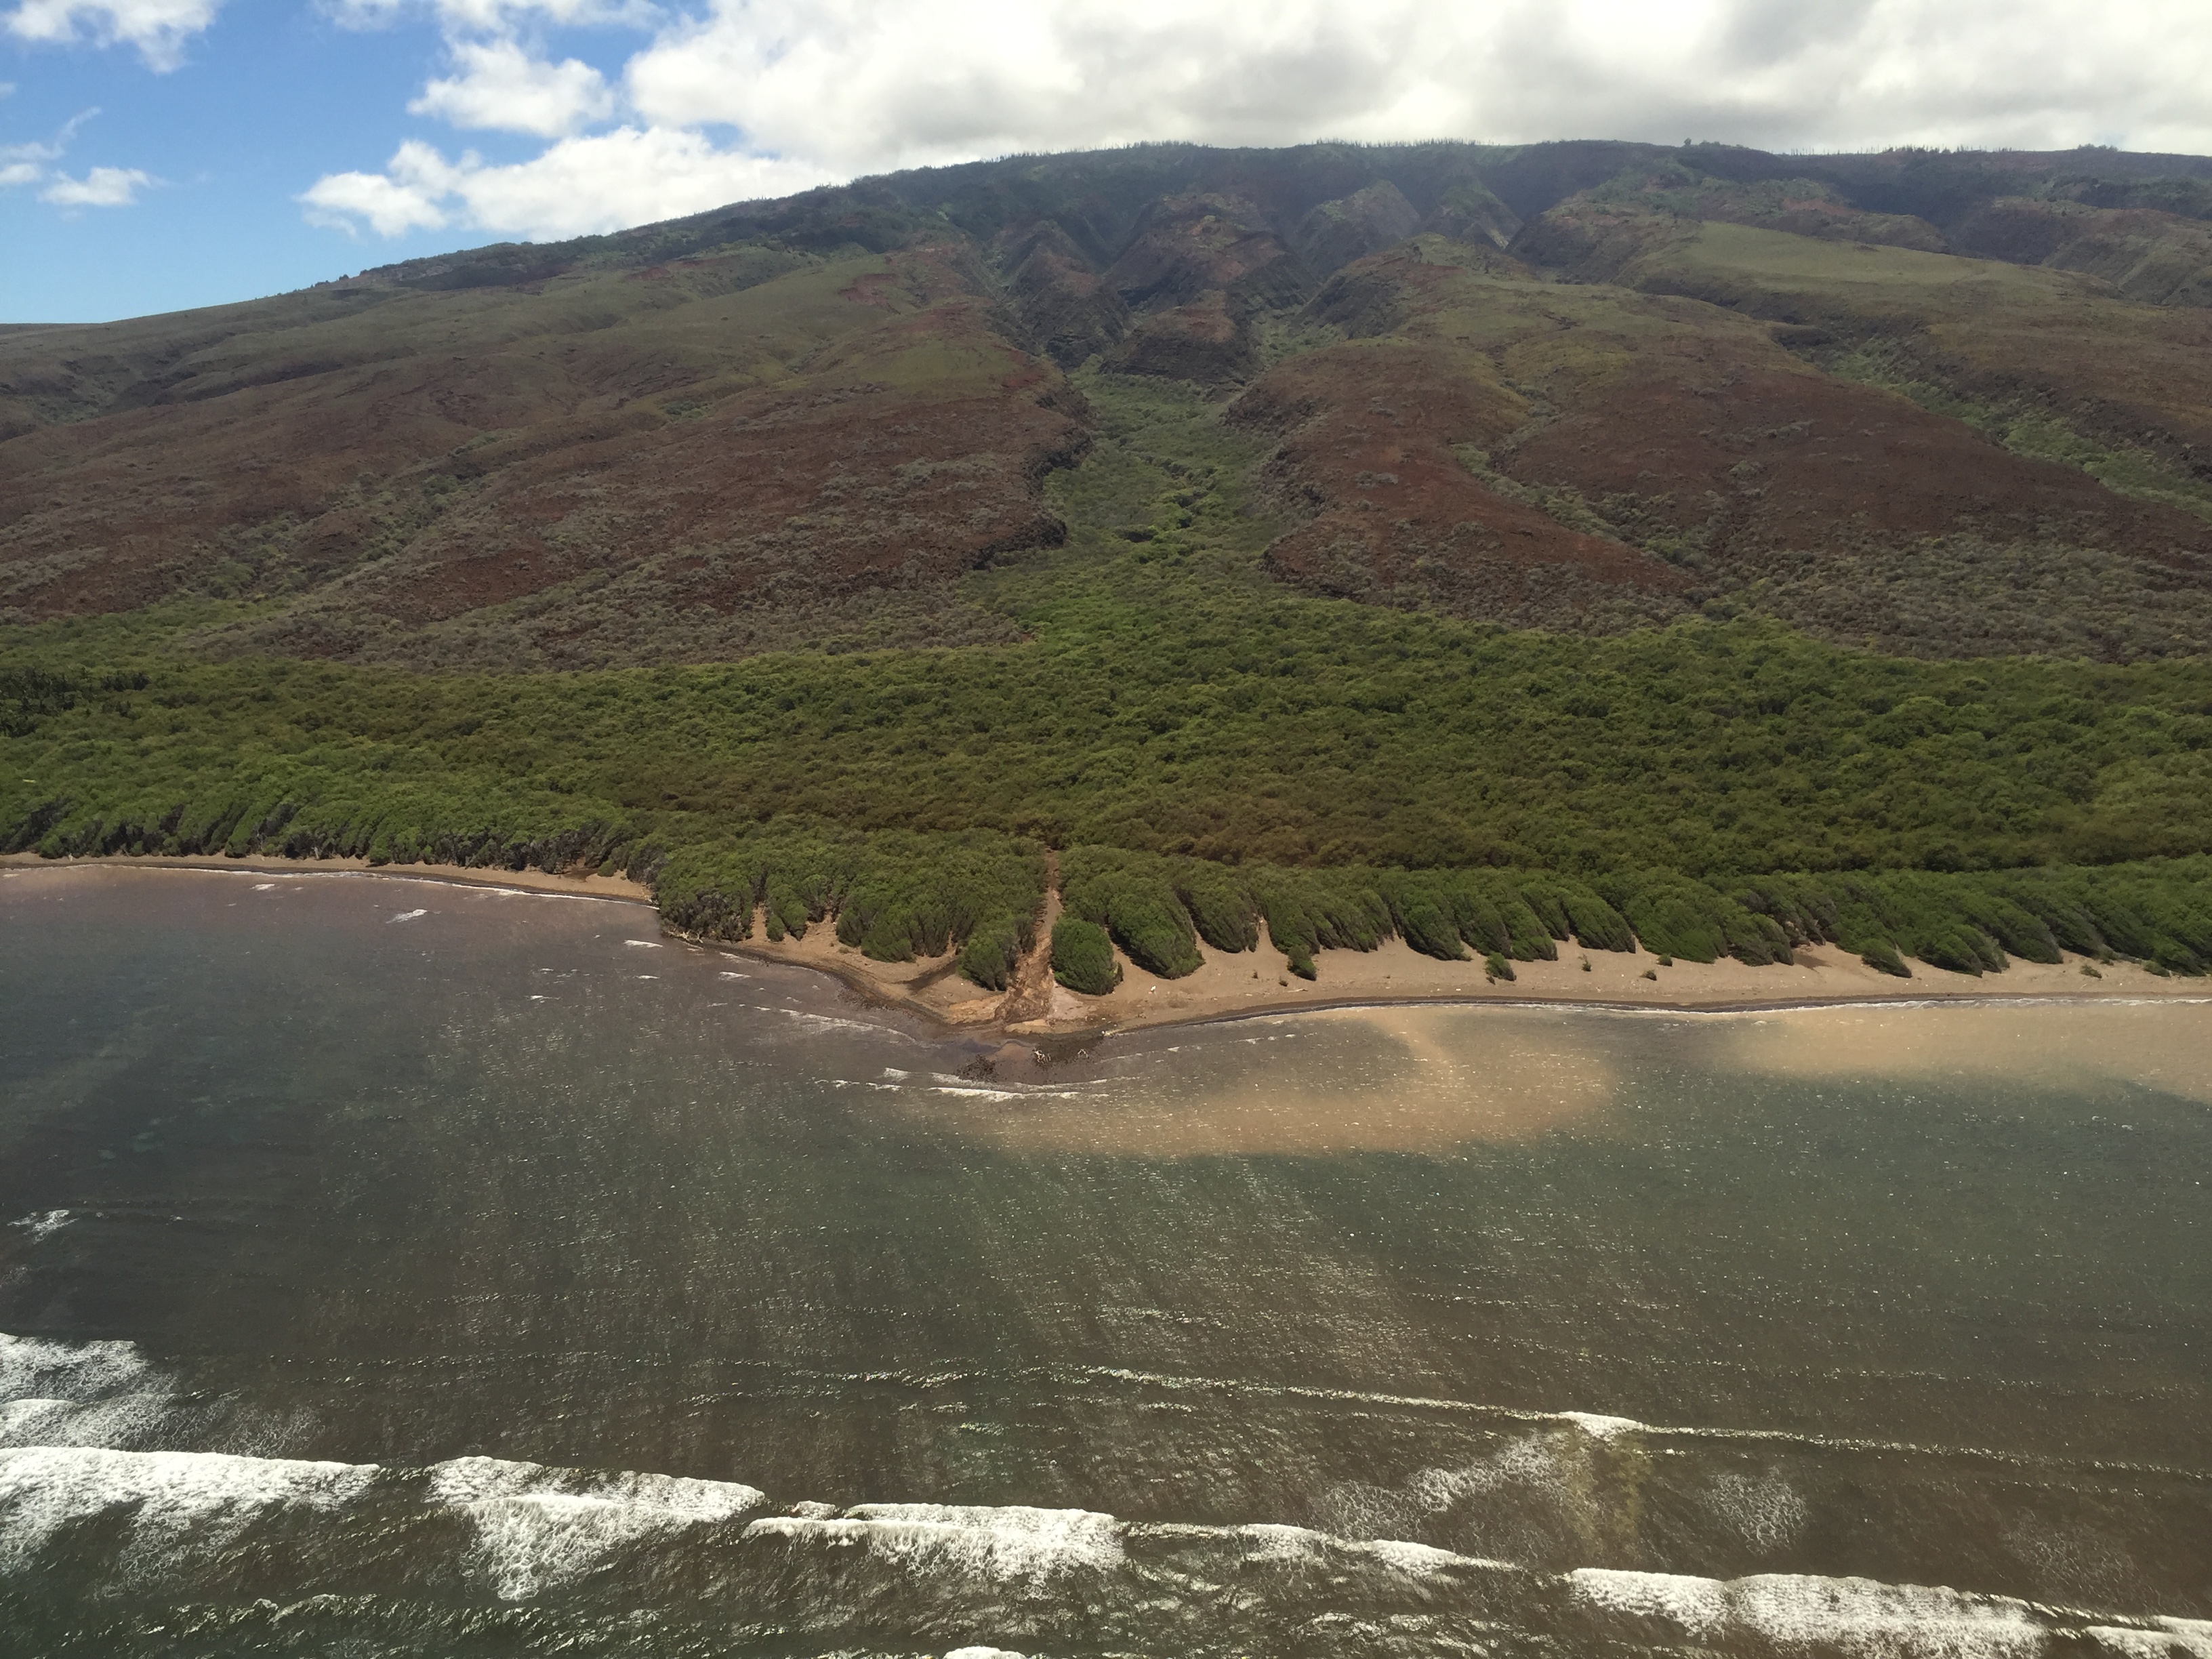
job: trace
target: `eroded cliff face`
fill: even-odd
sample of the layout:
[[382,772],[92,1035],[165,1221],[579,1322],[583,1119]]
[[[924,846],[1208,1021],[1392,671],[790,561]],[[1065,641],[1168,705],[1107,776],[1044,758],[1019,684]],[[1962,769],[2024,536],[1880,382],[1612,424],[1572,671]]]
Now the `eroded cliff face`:
[[[1766,610],[1832,636],[1918,652],[2050,648],[2030,612],[2079,614],[2089,649],[2114,655],[2187,648],[2212,623],[2212,312],[2205,308],[2212,182],[2092,179],[2075,156],[2001,168],[1617,145],[1223,152],[1170,148],[915,173],[550,248],[497,248],[423,261],[268,301],[111,325],[0,333],[0,614],[18,620],[130,611],[183,595],[258,600],[204,647],[442,666],[562,667],[726,657],[770,647],[1012,641],[1014,624],[966,597],[968,574],[1064,539],[1043,481],[1086,453],[1097,424],[1073,374],[1190,383],[1228,422],[1268,440],[1250,497],[1279,529],[1264,568],[1310,592],[1534,627],[1613,629],[1715,604]],[[1947,590],[2010,621],[1967,628]]]

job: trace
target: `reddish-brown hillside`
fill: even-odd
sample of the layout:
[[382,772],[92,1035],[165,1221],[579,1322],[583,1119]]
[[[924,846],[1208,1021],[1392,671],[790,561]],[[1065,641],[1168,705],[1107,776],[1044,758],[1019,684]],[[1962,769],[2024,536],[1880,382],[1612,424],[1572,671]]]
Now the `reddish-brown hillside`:
[[1272,569],[1316,591],[1441,607],[1509,622],[1602,626],[1731,594],[1837,623],[1836,589],[1858,584],[1860,603],[1840,629],[1927,650],[1942,641],[1900,633],[1899,610],[1943,612],[1942,586],[1993,550],[2069,569],[2085,561],[2145,591],[2212,586],[2212,524],[2173,505],[2118,495],[2081,468],[2012,452],[1968,425],[1885,389],[1824,374],[1777,343],[1768,328],[1700,302],[1601,286],[1564,287],[1425,240],[1347,268],[1322,289],[1310,313],[1362,338],[1290,359],[1243,396],[1232,415],[1281,437],[1265,470],[1273,499],[1305,520],[1268,553]]
[[128,609],[214,580],[234,592],[301,597],[235,641],[301,653],[374,653],[428,629],[446,641],[410,653],[561,664],[715,651],[722,617],[941,582],[1000,553],[1058,538],[1038,489],[1043,471],[1080,453],[1084,405],[1054,368],[1003,338],[962,253],[924,248],[801,268],[731,293],[735,256],[489,296],[411,296],[285,330],[283,318],[205,347],[142,406],[39,428],[0,447],[8,506],[0,511],[0,580],[19,615]]
[[1708,146],[1575,145],[1219,151],[1169,146],[915,173],[573,243],[441,256],[263,302],[110,325],[0,331],[0,621],[129,611],[184,595],[236,602],[193,648],[502,668],[709,659],[771,647],[1008,641],[1020,634],[965,575],[1062,538],[1046,477],[1091,444],[1091,376],[1186,382],[1263,452],[1243,495],[1273,517],[1264,568],[1309,591],[1527,625],[1609,629],[1699,607],[1763,610],[1836,637],[1917,653],[2075,649],[2121,657],[2212,646],[2212,313],[2199,292],[2212,182],[2190,157],[1779,157]]
[[1524,626],[1613,626],[1675,609],[1688,582],[1680,571],[1624,544],[1575,529],[1531,501],[1504,494],[1469,469],[1465,448],[1487,449],[1526,424],[1526,404],[1498,385],[1485,364],[1430,343],[1395,338],[1349,343],[1294,357],[1242,397],[1231,414],[1240,424],[1280,438],[1261,475],[1274,503],[1299,524],[1267,550],[1267,568],[1293,584],[1339,597],[1428,605]]

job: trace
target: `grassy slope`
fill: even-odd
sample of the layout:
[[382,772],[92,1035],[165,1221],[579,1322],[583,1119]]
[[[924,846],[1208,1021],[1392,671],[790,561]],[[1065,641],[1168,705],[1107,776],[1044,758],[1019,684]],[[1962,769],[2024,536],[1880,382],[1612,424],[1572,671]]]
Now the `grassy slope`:
[[[2177,457],[2189,448],[2201,457],[2212,442],[2212,375],[2204,350],[2212,344],[2212,316],[2201,308],[2170,308],[2114,301],[2093,277],[1896,247],[1833,243],[1733,224],[1706,223],[1691,235],[1664,238],[1620,273],[1620,283],[1652,290],[1684,293],[1834,339],[1827,349],[1809,338],[1806,348],[1823,362],[1899,389],[1928,385],[1982,411],[1991,428],[1997,415],[2033,417],[2014,447],[2025,453],[2081,464],[2120,492],[2212,514],[2212,489]],[[1873,372],[1863,353],[1868,342],[1879,342]],[[2079,453],[2052,453],[2069,441]]]

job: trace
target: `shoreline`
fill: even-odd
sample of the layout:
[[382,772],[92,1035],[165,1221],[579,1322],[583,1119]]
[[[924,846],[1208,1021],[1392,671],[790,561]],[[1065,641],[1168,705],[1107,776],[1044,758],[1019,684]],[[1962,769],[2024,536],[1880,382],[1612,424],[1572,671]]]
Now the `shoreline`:
[[[1051,893],[1035,946],[1005,993],[988,993],[958,976],[953,954],[908,963],[878,963],[837,942],[828,924],[810,926],[804,939],[770,943],[761,930],[742,942],[697,937],[660,925],[663,933],[699,948],[822,973],[873,1009],[922,1018],[944,1033],[1033,1054],[1036,1046],[1129,1032],[1345,1009],[1432,1006],[1578,1008],[1594,1012],[1723,1015],[1887,1006],[2124,1002],[2212,1003],[2212,981],[2154,975],[2134,963],[2094,963],[2069,955],[2058,965],[2014,961],[2004,973],[1974,976],[1915,963],[1910,980],[1881,974],[1832,945],[1800,949],[1793,963],[1754,968],[1730,960],[1662,966],[1652,953],[1589,951],[1564,941],[1557,961],[1514,963],[1514,981],[1490,981],[1480,960],[1455,963],[1424,957],[1396,938],[1370,952],[1330,951],[1321,956],[1318,981],[1297,981],[1271,963],[1268,947],[1232,955],[1202,947],[1203,966],[1183,980],[1162,980],[1122,958],[1122,982],[1107,997],[1079,996],[1052,981],[1048,953],[1057,892]],[[423,864],[371,866],[361,859],[121,855],[55,860],[27,853],[0,855],[0,871],[124,868],[288,875],[362,875],[653,906],[650,890],[624,878],[579,877]]]
[[108,855],[84,858],[46,859],[34,853],[0,854],[0,870],[95,868],[155,869],[289,875],[361,875],[582,897],[653,907],[650,890],[624,877],[576,877],[550,875],[536,870],[494,872],[475,867],[425,864],[372,864],[361,858],[293,859],[262,854],[233,858],[224,855]]

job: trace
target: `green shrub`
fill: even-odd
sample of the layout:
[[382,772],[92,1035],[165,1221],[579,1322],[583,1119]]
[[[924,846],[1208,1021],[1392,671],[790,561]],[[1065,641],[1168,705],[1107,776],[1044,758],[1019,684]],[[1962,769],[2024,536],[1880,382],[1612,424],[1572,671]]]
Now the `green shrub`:
[[1910,968],[1894,947],[1886,942],[1877,942],[1869,945],[1861,957],[1861,960],[1868,966],[1891,975],[1905,978],[1911,977]]
[[1284,955],[1289,970],[1297,976],[1311,981],[1317,977],[1313,928],[1310,918],[1290,900],[1279,894],[1271,898],[1266,914],[1269,942]]
[[1054,925],[1051,937],[1052,969],[1057,982],[1069,989],[1087,995],[1103,995],[1111,992],[1121,981],[1121,969],[1114,957],[1112,942],[1103,927],[1077,917],[1064,915]]
[[839,941],[878,961],[906,961],[960,949],[960,971],[988,988],[1002,989],[1030,933],[1044,894],[1042,854],[1032,843],[980,831],[932,836],[900,832],[869,836],[781,818],[739,836],[687,842],[656,861],[655,896],[665,918],[683,933],[738,940],[750,937],[755,906],[764,907],[769,937],[802,937],[811,923],[833,918]]
[[1168,978],[1184,977],[1201,965],[1194,922],[1168,878],[1164,860],[1089,848],[1074,849],[1061,861],[1062,900],[1068,914],[1104,927],[1127,957],[1147,971]]
[[1919,936],[1914,954],[1933,967],[1978,976],[1985,971],[2002,971],[2007,963],[2000,948],[1978,929],[1963,923],[1936,923]]
[[1226,866],[1185,857],[1174,861],[1172,889],[1188,914],[1200,939],[1215,950],[1233,953],[1255,950],[1258,943],[1259,905],[1238,874]]
[[1513,883],[1515,892],[1549,938],[1555,941],[1567,939],[1572,935],[1563,898],[1547,880],[1518,876]]
[[1033,944],[1033,927],[1029,919],[1002,911],[983,920],[969,934],[959,957],[959,970],[969,981],[994,991],[1003,991],[1010,986],[1021,959]]
[[1443,961],[1466,960],[1468,954],[1454,911],[1449,880],[1434,876],[1395,872],[1383,878],[1380,888],[1390,908],[1397,931],[1411,948]]
[[1504,920],[1491,900],[1463,882],[1453,884],[1449,891],[1455,922],[1463,941],[1474,951],[1486,955],[1501,952],[1510,948],[1510,939]]
[[1586,948],[1620,952],[1633,952],[1636,947],[1633,931],[1618,911],[1598,894],[1578,883],[1561,880],[1553,884],[1566,914],[1576,940]]
[[[1066,594],[1030,644],[1008,649],[778,657],[678,668],[554,675],[434,675],[269,659],[109,661],[73,640],[105,622],[13,629],[4,686],[19,732],[0,737],[0,848],[50,854],[249,853],[626,874],[652,887],[672,928],[726,939],[831,924],[851,946],[890,960],[956,952],[963,974],[990,989],[1006,983],[1043,899],[1042,849],[1010,825],[1035,825],[1060,847],[1070,913],[1106,928],[1132,959],[1170,975],[1267,938],[1306,977],[1325,949],[1369,950],[1394,935],[1437,957],[1547,958],[1571,935],[1585,947],[1780,963],[1799,944],[1832,943],[1892,972],[1918,960],[1971,973],[2074,953],[2197,975],[2212,969],[2212,659],[2100,666],[2041,660],[1916,664],[1834,650],[1767,626],[1698,624],[1573,642],[1328,604],[1142,586]],[[1709,823],[1683,816],[1691,800],[1726,801]]]
[[1315,951],[1325,948],[1373,951],[1397,931],[1390,908],[1366,872],[1359,870],[1291,871],[1271,866],[1245,867],[1266,919],[1270,939],[1284,954],[1291,971],[1306,979],[1316,978]]
[[1521,961],[1556,960],[1556,943],[1551,930],[1522,896],[1515,882],[1492,872],[1473,872],[1464,878],[1488,897],[1506,933],[1508,957]]
[[780,872],[769,877],[765,883],[764,902],[769,936],[772,939],[781,934],[803,939],[810,922],[809,908],[799,888],[787,877]]
[[1753,911],[1703,883],[1669,872],[1646,872],[1602,878],[1596,884],[1601,896],[1621,914],[1647,951],[1692,962],[1711,963],[1727,954],[1755,966],[1790,959],[1790,937],[1772,917]]

